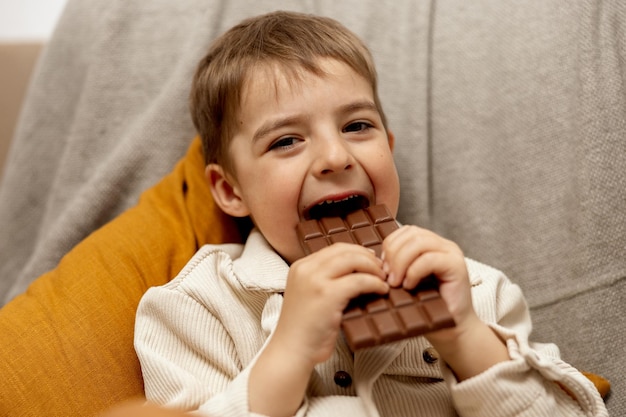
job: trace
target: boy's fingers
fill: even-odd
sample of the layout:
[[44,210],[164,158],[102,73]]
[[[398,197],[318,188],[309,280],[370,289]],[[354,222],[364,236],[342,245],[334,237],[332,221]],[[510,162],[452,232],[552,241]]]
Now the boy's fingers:
[[371,274],[383,279],[386,277],[382,269],[382,261],[371,251],[363,247],[354,244],[338,243],[325,248],[314,254],[308,259],[311,260],[310,267],[316,270],[322,265],[332,271],[335,277],[343,276],[355,272],[362,272]]
[[[406,277],[410,277],[410,286],[416,286],[420,279],[433,273],[437,275],[441,274],[452,259],[464,259],[463,254],[454,242],[447,240],[428,230],[419,228],[415,226],[403,226],[398,232],[390,235],[384,243],[385,258],[383,268],[388,275],[388,282],[393,286],[399,286]],[[430,260],[437,254],[446,257],[442,263],[429,265]],[[414,264],[419,260],[419,270]]]
[[340,279],[335,281],[335,288],[338,294],[342,294],[345,298],[341,301],[347,304],[352,299],[360,295],[373,293],[380,294],[385,294],[389,291],[389,287],[388,283],[382,280],[377,276],[365,273],[354,273],[343,277]]
[[428,251],[433,249],[435,245],[430,235],[415,227],[404,227],[399,229],[399,233],[390,235],[385,241],[383,245],[384,251],[384,270],[388,275],[387,279],[390,285],[395,286],[400,285],[405,276],[410,265],[418,258]]
[[453,280],[457,276],[459,272],[465,270],[464,260],[456,261],[446,253],[440,252],[428,252],[423,255],[410,264],[407,269],[402,284],[404,288],[411,289],[417,286],[422,279],[433,274],[434,274],[441,283]]

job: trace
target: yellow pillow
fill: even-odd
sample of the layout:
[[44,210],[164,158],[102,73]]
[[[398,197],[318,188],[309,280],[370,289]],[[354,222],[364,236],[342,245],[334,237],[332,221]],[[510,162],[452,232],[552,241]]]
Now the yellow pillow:
[[141,196],[138,204],[89,236],[64,257],[55,269],[38,278],[23,295],[17,297],[0,310],[0,416],[56,416],[93,415],[123,400],[144,394],[139,364],[133,348],[133,330],[135,310],[140,298],[149,287],[163,284],[176,275],[202,244],[240,240],[236,225],[215,206],[204,178],[204,166],[200,142],[196,137],[185,156],[168,176]]

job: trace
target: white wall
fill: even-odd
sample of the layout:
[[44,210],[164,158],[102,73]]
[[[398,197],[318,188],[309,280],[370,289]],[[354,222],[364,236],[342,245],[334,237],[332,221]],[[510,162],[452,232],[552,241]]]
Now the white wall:
[[44,40],[49,37],[67,0],[0,0],[0,41],[21,41]]

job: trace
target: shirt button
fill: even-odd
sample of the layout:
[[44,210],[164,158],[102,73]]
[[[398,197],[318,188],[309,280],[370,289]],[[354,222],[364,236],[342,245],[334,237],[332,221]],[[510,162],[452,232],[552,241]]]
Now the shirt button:
[[423,357],[424,361],[430,364],[433,364],[437,362],[439,358],[439,355],[437,351],[432,347],[427,347],[423,352]]
[[334,376],[334,380],[335,384],[343,388],[349,387],[351,385],[352,381],[350,374],[344,371],[337,371]]

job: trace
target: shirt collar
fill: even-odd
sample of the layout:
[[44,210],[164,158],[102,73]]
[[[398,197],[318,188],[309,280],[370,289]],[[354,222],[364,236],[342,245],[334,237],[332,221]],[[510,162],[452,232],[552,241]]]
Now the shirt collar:
[[233,271],[240,282],[242,286],[251,290],[257,290],[271,292],[284,292],[289,268],[289,266],[271,246],[263,236],[258,229],[254,228],[250,233],[247,239],[242,253],[240,257],[234,260],[233,265]]

